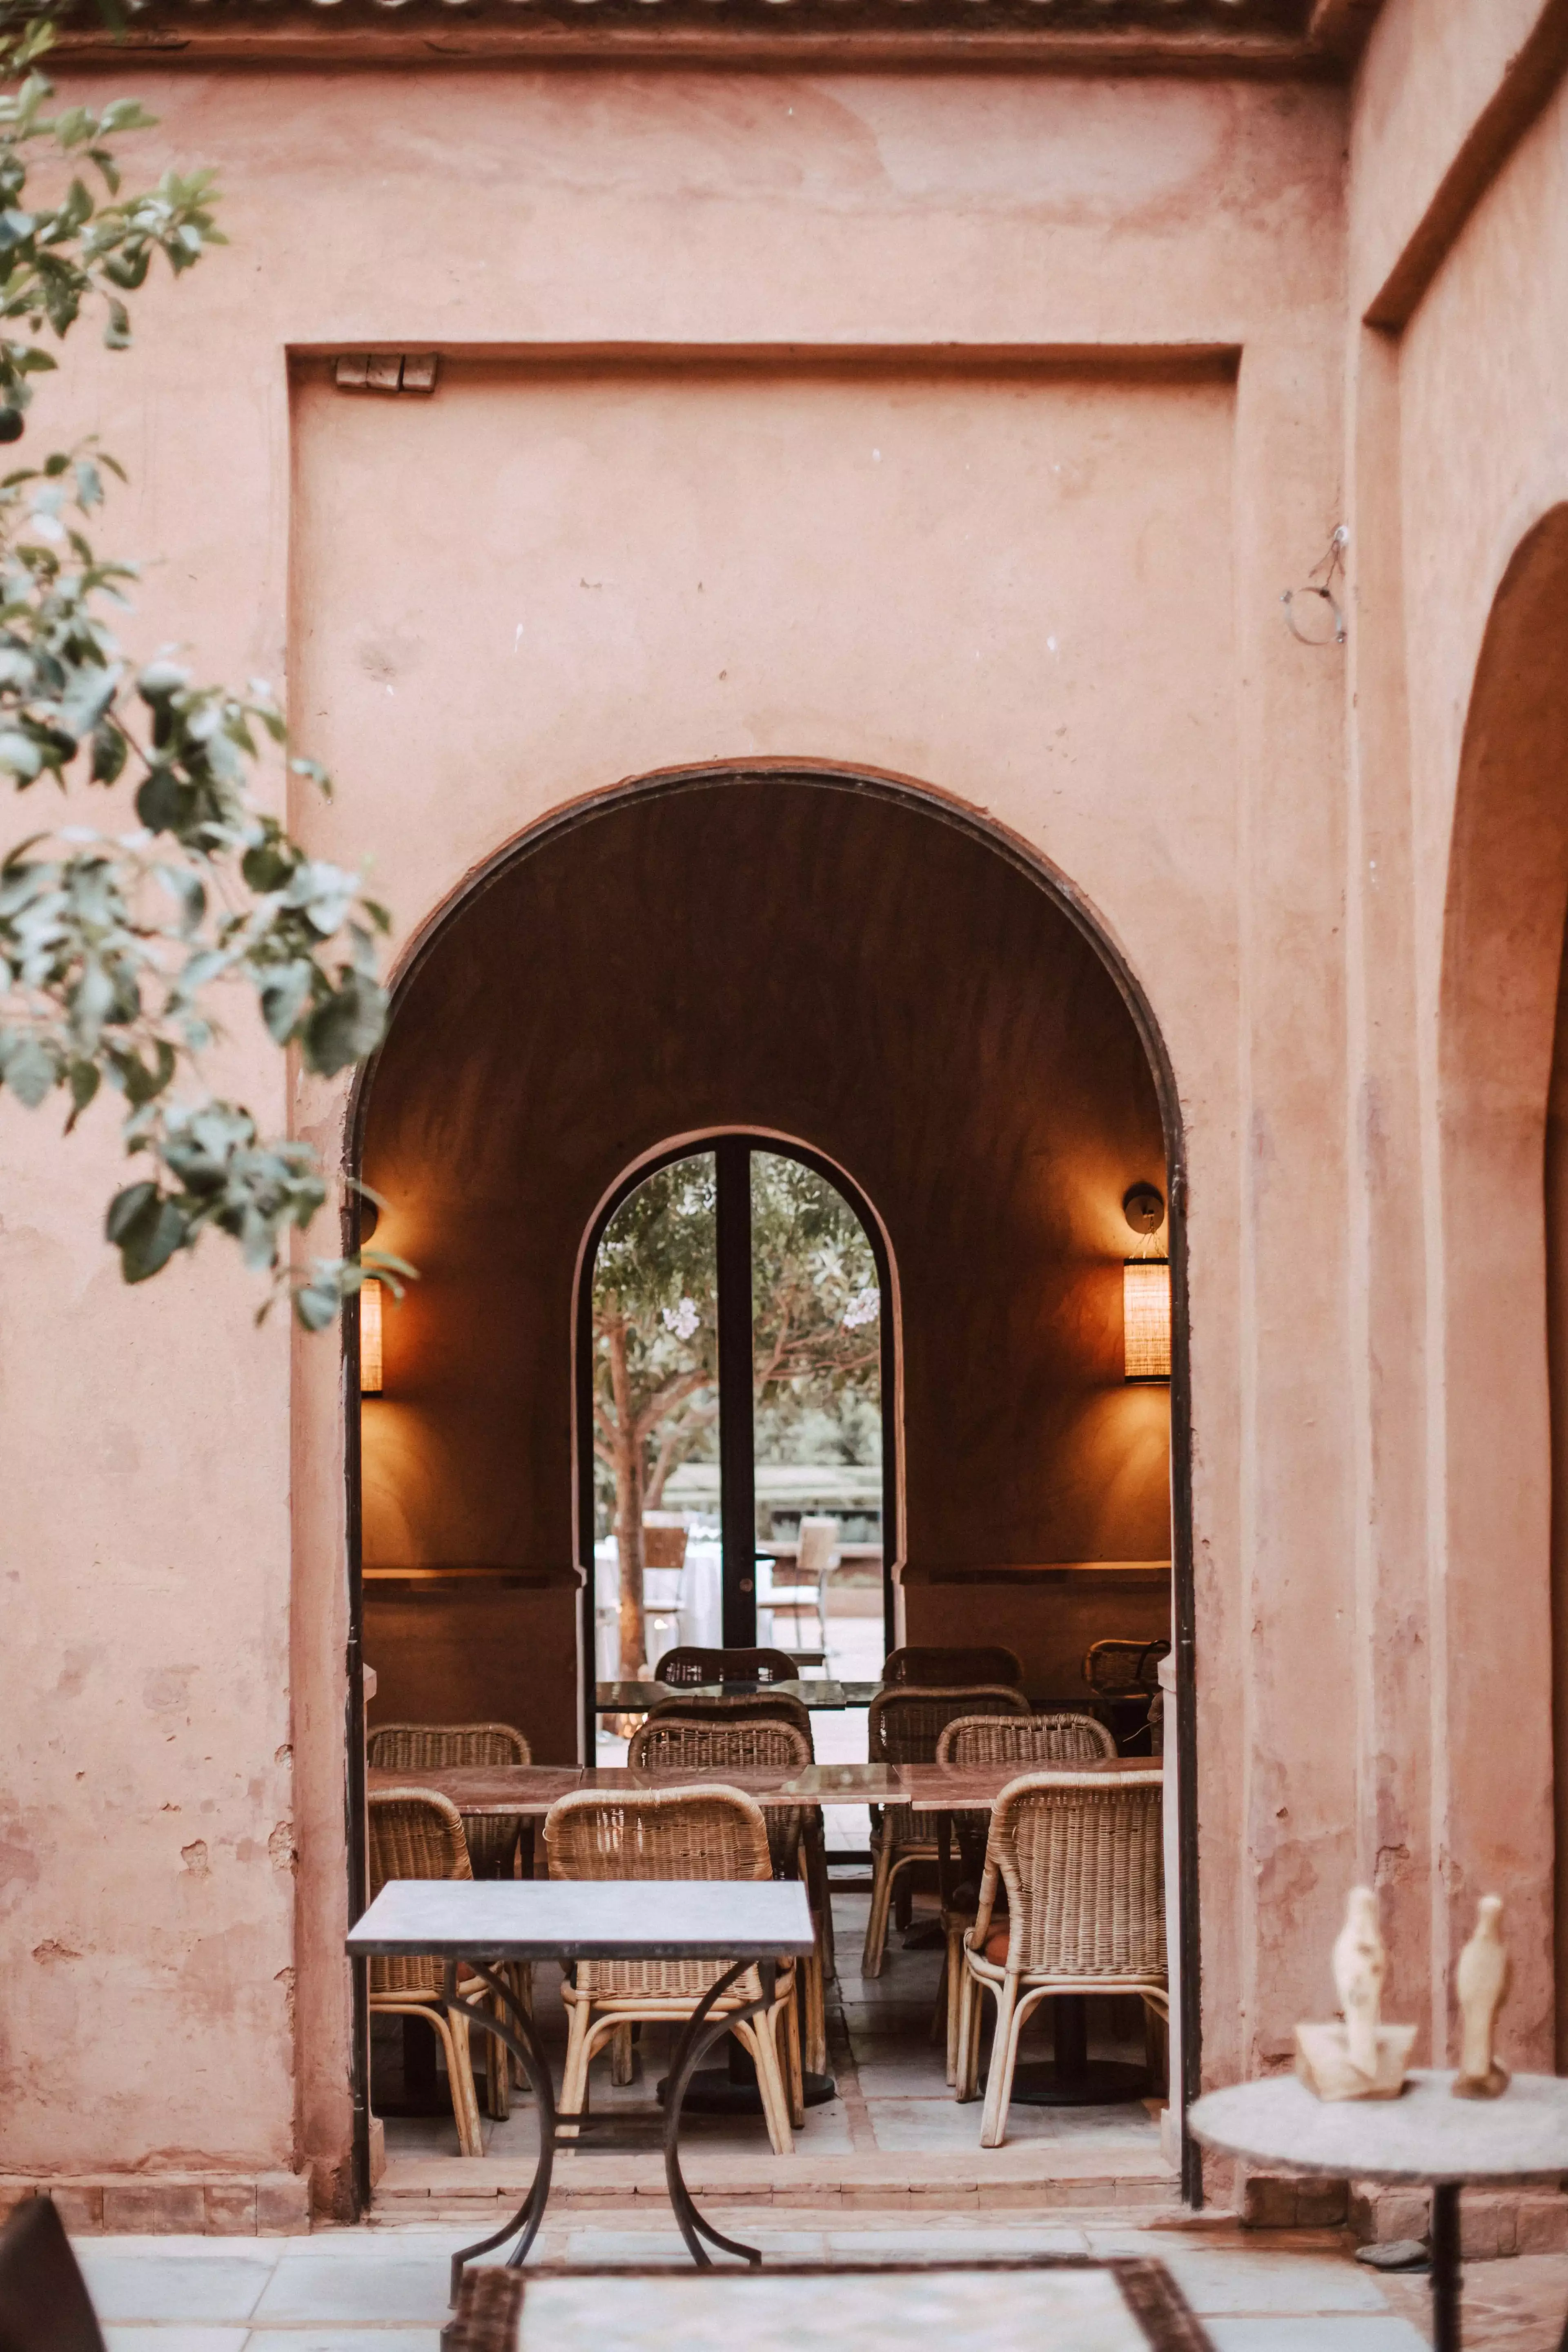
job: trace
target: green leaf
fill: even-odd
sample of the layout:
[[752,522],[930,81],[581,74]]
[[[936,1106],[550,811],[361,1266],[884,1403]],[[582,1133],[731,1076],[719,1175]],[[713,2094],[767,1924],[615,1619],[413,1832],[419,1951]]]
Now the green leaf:
[[106,1236],[121,1252],[122,1278],[129,1284],[140,1283],[156,1274],[187,1238],[187,1217],[174,1201],[162,1197],[155,1182],[146,1181],[122,1190],[110,1204],[106,1220]]
[[4,1055],[3,1079],[20,1101],[29,1108],[37,1107],[53,1088],[58,1076],[58,1065],[51,1050],[37,1038],[25,1035],[9,1045]]
[[363,1058],[379,1045],[384,1028],[386,995],[377,983],[351,971],[333,993],[319,1006],[306,1025],[303,1040],[307,1066],[315,1072],[329,1076]]

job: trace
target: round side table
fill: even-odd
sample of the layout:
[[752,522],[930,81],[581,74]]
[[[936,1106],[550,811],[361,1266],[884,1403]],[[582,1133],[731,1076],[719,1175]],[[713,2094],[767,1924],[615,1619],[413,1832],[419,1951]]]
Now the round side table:
[[1322,2103],[1292,2075],[1258,2081],[1207,2094],[1189,2111],[1189,2127],[1204,2145],[1259,2167],[1378,2182],[1432,2187],[1431,2264],[1435,2352],[1460,2352],[1459,2186],[1560,2177],[1568,2171],[1568,2078],[1516,2074],[1500,2098],[1479,2101],[1452,2097],[1450,2071],[1415,2070],[1398,2100]]

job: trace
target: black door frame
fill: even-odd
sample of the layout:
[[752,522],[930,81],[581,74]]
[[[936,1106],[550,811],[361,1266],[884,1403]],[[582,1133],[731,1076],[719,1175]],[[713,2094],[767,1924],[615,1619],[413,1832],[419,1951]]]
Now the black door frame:
[[[1195,2209],[1204,2203],[1202,2153],[1184,2120],[1202,2088],[1202,2011],[1195,1654],[1190,1291],[1187,1234],[1188,1180],[1184,1121],[1174,1068],[1149,997],[1110,929],[1071,879],[1027,840],[925,782],[888,772],[809,760],[763,759],[678,767],[628,779],[548,813],[462,880],[414,933],[394,981],[388,1028],[436,943],[469,906],[539,848],[646,798],[773,781],[803,783],[906,810],[973,839],[1029,880],[1094,950],[1123,1000],[1148,1059],[1160,1106],[1165,1144],[1172,1294],[1171,1468],[1173,1657],[1175,1665],[1183,2196]],[[365,1901],[364,1726],[361,1637],[363,1609],[358,1428],[358,1314],[352,1300],[342,1319],[344,1368],[345,1572],[350,1624],[345,1706],[347,1738],[344,1794],[351,1916],[358,1917]],[[355,1963],[355,2029],[350,2060],[353,2120],[353,2174],[356,2209],[370,2201],[368,2023],[363,1965]],[[378,1054],[359,1068],[353,1085],[344,1136],[343,1246],[359,1247],[358,1180]]]
[[[594,1675],[595,1612],[592,1295],[597,1252],[607,1226],[624,1202],[661,1170],[711,1152],[717,1167],[717,1281],[721,1391],[720,1442],[724,1646],[752,1646],[756,1631],[754,1463],[752,1378],[750,1163],[753,1152],[793,1160],[828,1181],[854,1213],[871,1247],[879,1280],[882,1445],[882,1546],[884,1637],[889,1648],[894,1641],[895,1564],[899,1557],[899,1393],[893,1257],[880,1218],[852,1178],[834,1161],[795,1139],[748,1128],[699,1131],[641,1160],[619,1180],[595,1215],[580,1259],[576,1300],[574,1359],[578,1550],[583,1577],[581,1629],[584,1755],[592,1760],[596,1729]],[[742,1397],[743,1410],[725,1409],[728,1397]]]

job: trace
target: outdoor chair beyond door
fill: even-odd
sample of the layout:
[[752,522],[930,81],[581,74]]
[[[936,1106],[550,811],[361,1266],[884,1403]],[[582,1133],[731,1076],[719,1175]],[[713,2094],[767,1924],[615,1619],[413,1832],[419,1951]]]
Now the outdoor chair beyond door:
[[950,1647],[912,1645],[895,1649],[885,1659],[881,1678],[883,1689],[910,1685],[949,1687],[963,1685],[1001,1685],[1016,1691],[1022,1688],[1023,1670],[1020,1659],[1010,1648],[1000,1645]]
[[[1028,1702],[1016,1687],[997,1684],[944,1687],[918,1685],[879,1690],[870,1701],[868,1728],[868,1758],[872,1764],[933,1764],[939,1736],[954,1718],[984,1713],[1028,1716]],[[872,1841],[873,1885],[861,1973],[871,1978],[881,1973],[895,1881],[916,1863],[938,1863],[940,1855],[935,1815],[916,1816],[908,1805],[873,1810]]]
[[[800,1520],[795,1560],[772,1563],[768,1570],[766,1601],[771,1612],[770,1633],[776,1641],[781,1633],[780,1617],[789,1618],[795,1650],[801,1649],[800,1617],[806,1612],[816,1616],[816,1639],[826,1658],[827,1647],[827,1595],[831,1570],[839,1563],[839,1523],[836,1517],[805,1516]],[[763,1597],[759,1586],[759,1603]]]
[[[1089,1714],[1065,1711],[1041,1715],[966,1716],[952,1720],[937,1739],[936,1762],[955,1767],[1004,1765],[1020,1768],[1090,1761],[1117,1755],[1116,1740],[1108,1727]],[[991,1812],[956,1813],[950,1817],[960,1842],[966,1888],[943,1889],[942,1922],[946,1949],[936,2017],[945,2016],[948,2083],[957,2083],[963,1936],[976,1916],[977,1885],[991,1824]]]
[[[562,1879],[749,1881],[771,1879],[773,1871],[762,1808],[737,1789],[711,1787],[611,1797],[586,1790],[559,1799],[547,1814],[544,1835],[550,1876]],[[565,2117],[587,2113],[591,2059],[622,2026],[646,2021],[686,2022],[727,1965],[721,1960],[581,1960],[562,1988],[570,2024],[560,2112]],[[731,2029],[753,2060],[770,2141],[776,2155],[793,2153],[792,2119],[805,2121],[793,1961],[780,1960],[772,2004],[753,2021],[735,2018]],[[752,1967],[720,1999],[710,2015],[727,2017],[762,1998],[759,1973]]]
[[[668,1770],[769,1769],[795,1773],[809,1768],[813,1759],[811,1737],[779,1717],[738,1720],[697,1711],[698,1702],[686,1702],[690,1713],[665,1707],[649,1716],[630,1740],[627,1758],[628,1767],[648,1766]],[[816,2073],[826,2072],[823,1906],[828,1896],[820,1835],[813,1840],[808,1832],[812,1816],[820,1829],[820,1808],[768,1808],[763,1811],[774,1878],[804,1878],[812,1907],[817,1945],[804,1967],[800,1991],[805,2068]]]
[[[429,1790],[411,1788],[373,1792],[368,1799],[370,1895],[373,1901],[388,1881],[397,1879],[470,1880],[473,1874],[460,1815],[447,1799]],[[369,2011],[423,2020],[437,2035],[444,2052],[461,2156],[481,2158],[483,2144],[470,2058],[468,2019],[442,2011],[443,1964],[438,1958],[374,1957],[369,1961]],[[489,1999],[480,1979],[459,1976],[458,1990],[467,1999]],[[491,2087],[506,2079],[503,2066],[489,2071]]]
[[770,1648],[703,1648],[688,1646],[673,1649],[659,1658],[654,1678],[674,1687],[745,1681],[767,1684],[797,1679],[797,1664],[780,1650]]
[[[984,2147],[1003,2145],[1022,2027],[1040,2000],[1061,1994],[1133,1993],[1162,2021],[1169,2018],[1163,1890],[1163,1777],[1154,1769],[1119,1776],[1052,1774],[1023,1776],[1004,1789],[994,1809],[976,1920],[964,1936],[957,2097],[965,2102],[977,2096],[983,1993],[995,2001],[996,2016],[981,2135]],[[997,1891],[1005,1887],[1006,1919],[996,1916]]]

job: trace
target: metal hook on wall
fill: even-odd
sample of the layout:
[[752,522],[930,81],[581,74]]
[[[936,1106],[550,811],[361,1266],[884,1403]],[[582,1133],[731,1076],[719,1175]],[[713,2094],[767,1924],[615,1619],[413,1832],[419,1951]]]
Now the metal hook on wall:
[[[1300,643],[1319,649],[1329,644],[1342,645],[1347,635],[1344,614],[1333,593],[1333,583],[1343,572],[1343,553],[1350,539],[1348,526],[1342,523],[1333,532],[1325,554],[1300,589],[1282,592],[1281,600],[1288,627]],[[1296,599],[1307,595],[1322,601],[1332,619],[1332,635],[1310,635],[1300,624],[1294,608]]]

